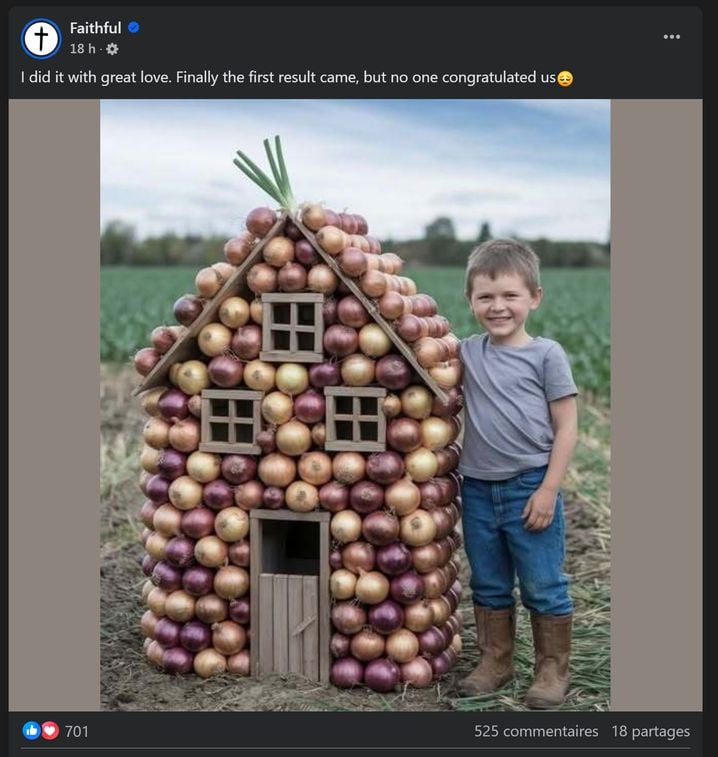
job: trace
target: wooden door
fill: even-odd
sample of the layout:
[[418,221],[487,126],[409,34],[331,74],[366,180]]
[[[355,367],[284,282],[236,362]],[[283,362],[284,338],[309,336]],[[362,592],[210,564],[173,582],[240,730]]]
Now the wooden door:
[[260,638],[252,641],[258,644],[258,673],[262,675],[273,673],[296,673],[315,681],[320,679],[319,660],[319,576],[262,573],[259,578],[259,618]]

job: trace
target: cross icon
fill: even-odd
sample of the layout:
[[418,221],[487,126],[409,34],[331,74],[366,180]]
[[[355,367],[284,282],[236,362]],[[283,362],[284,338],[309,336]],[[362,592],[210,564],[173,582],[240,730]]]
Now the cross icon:
[[35,32],[35,36],[38,36],[40,39],[39,44],[39,48],[41,52],[43,48],[43,38],[50,35],[44,30],[45,29],[41,26],[39,32]]

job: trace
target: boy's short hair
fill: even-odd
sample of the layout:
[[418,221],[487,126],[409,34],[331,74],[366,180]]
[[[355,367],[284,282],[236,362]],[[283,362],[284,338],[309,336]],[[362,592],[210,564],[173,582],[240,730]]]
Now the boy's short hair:
[[470,300],[474,278],[478,275],[484,275],[493,280],[500,274],[509,273],[514,273],[522,277],[526,286],[531,293],[535,294],[540,285],[539,276],[540,261],[537,255],[528,245],[512,239],[492,239],[484,242],[474,249],[468,257],[465,279],[465,295]]

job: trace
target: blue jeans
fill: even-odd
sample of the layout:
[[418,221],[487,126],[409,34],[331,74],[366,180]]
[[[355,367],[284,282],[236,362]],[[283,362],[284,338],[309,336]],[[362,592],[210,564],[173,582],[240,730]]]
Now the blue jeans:
[[521,514],[530,496],[540,486],[548,466],[528,470],[512,478],[499,481],[490,481],[464,477],[462,485],[462,515],[464,542],[472,573],[470,584],[474,603],[490,609],[503,609],[514,605],[514,584],[517,575],[522,603],[526,607],[537,614],[562,615],[572,613],[573,606],[568,591],[569,581],[562,568],[565,555],[563,498],[560,492],[557,497],[554,517],[550,525],[541,532],[533,532],[525,529]]

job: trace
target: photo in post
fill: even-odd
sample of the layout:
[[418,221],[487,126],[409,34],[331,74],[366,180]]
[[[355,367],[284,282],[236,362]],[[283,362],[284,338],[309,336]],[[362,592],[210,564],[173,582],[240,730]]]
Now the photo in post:
[[[560,660],[563,709],[604,710],[610,706],[610,142],[608,101],[473,100],[158,101],[102,101],[101,315],[102,405],[102,707],[106,710],[320,710],[471,711],[526,709],[536,659]],[[573,627],[565,649],[549,649],[522,601],[538,597],[524,579],[514,613],[504,615],[498,652],[493,641],[506,599],[477,613],[477,573],[492,583],[494,563],[468,557],[462,517],[466,511],[466,429],[464,346],[483,333],[495,349],[560,344],[578,393],[577,442],[546,525],[567,580]],[[540,262],[540,278],[531,286],[514,261],[478,272],[488,291],[466,290],[466,266],[473,250],[507,238],[534,251]],[[493,691],[471,690],[466,678],[491,655],[501,669]],[[529,500],[542,482],[528,473],[549,463],[522,464],[512,496]],[[279,133],[285,166],[273,172],[261,143]],[[542,452],[549,455],[553,417],[544,405]],[[251,159],[238,161],[258,182],[232,164],[239,150]],[[541,374],[547,358],[542,352],[530,370]],[[536,605],[533,615],[554,616],[549,605]],[[525,529],[525,550],[540,535]]]

